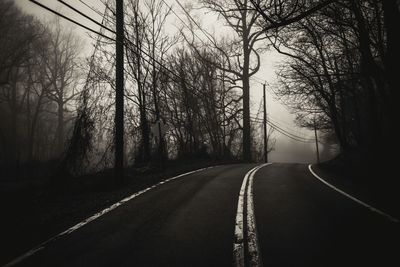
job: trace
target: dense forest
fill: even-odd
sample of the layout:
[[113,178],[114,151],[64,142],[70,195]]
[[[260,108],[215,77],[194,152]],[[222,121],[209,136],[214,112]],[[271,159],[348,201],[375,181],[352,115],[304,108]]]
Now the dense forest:
[[[165,27],[175,9],[162,0],[125,0],[124,50],[125,86],[125,164],[145,164],[173,159],[195,158],[257,160],[262,159],[262,127],[250,117],[250,79],[260,68],[260,54],[271,48],[286,56],[278,71],[279,83],[274,93],[296,113],[298,125],[312,129],[316,126],[328,138],[339,144],[342,153],[361,151],[367,161],[385,155],[394,140],[395,109],[399,83],[396,65],[399,60],[399,46],[396,27],[400,26],[399,4],[394,0],[320,1],[298,0],[283,1],[261,0],[198,0],[201,7],[215,15],[232,30],[228,35],[208,34],[206,40],[199,41],[196,33],[201,26],[190,14],[190,6],[185,6],[189,16],[183,27],[171,34]],[[57,17],[46,23],[22,12],[12,0],[0,2],[0,164],[16,174],[21,166],[51,162],[51,166],[72,175],[105,169],[113,166],[114,136],[115,45],[112,35],[115,24],[115,1],[102,0],[103,8],[100,34],[90,33],[92,50],[88,58],[81,52],[86,43],[70,29],[62,26],[61,18]],[[269,147],[273,147],[272,131],[268,133]]]
[[64,30],[61,26],[59,19],[55,19],[47,26],[36,19],[21,12],[15,5],[13,1],[2,1],[0,5],[1,20],[0,25],[0,42],[2,47],[0,57],[0,110],[1,127],[0,136],[0,159],[3,164],[17,167],[22,163],[38,161],[48,161],[58,157],[65,149],[65,144],[76,117],[76,104],[82,76],[84,71],[79,52],[83,44],[74,34],[71,30]]
[[[279,72],[281,87],[276,91],[297,113],[298,122],[305,127],[312,127],[315,122],[321,130],[329,131],[340,147],[343,154],[357,152],[361,162],[378,160],[387,161],[392,157],[388,151],[395,139],[394,123],[395,119],[395,100],[398,96],[399,84],[396,63],[399,59],[398,42],[395,28],[400,22],[399,6],[397,1],[330,1],[332,3],[297,22],[289,25],[276,32],[268,38],[274,48],[288,57],[288,61],[283,64]],[[268,20],[268,16],[263,17]]]

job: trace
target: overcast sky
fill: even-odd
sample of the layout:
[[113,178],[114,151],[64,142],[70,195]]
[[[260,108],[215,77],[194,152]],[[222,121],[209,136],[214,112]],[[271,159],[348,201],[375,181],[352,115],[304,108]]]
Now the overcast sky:
[[[283,128],[297,135],[307,138],[313,138],[314,132],[296,126],[293,121],[295,116],[289,112],[287,108],[279,102],[273,94],[271,88],[276,84],[277,78],[275,73],[277,66],[284,58],[275,51],[271,50],[264,53],[261,57],[262,61],[260,70],[256,75],[256,79],[266,80],[269,85],[267,88],[267,106],[268,114]],[[315,144],[306,144],[292,140],[275,131],[276,145],[276,149],[270,155],[270,160],[275,161],[302,162],[311,162],[315,161]],[[208,11],[203,9],[198,9],[192,14],[195,18],[200,20],[205,30],[211,33],[226,32],[230,29],[223,25],[222,21],[217,21],[217,17]],[[42,3],[84,24],[93,29],[98,30],[99,26],[85,19],[64,6],[56,0],[37,0]],[[35,5],[28,0],[14,0],[25,12],[34,15],[44,22],[48,22],[51,18],[52,14],[45,10]],[[251,83],[251,93],[252,108],[251,113],[256,114],[262,99],[262,85],[258,82],[253,80]],[[75,32],[85,40],[85,50],[82,52],[86,55],[90,55],[92,47],[91,40],[87,35],[87,30],[78,27],[67,21],[62,24],[66,27],[73,27]],[[78,0],[63,0],[96,20],[101,21],[101,17],[83,4]],[[175,32],[177,27],[182,26],[182,22],[172,12],[166,26],[166,31],[171,32]],[[165,0],[184,21],[188,21],[184,12],[174,0]],[[102,13],[105,7],[97,0],[81,0]],[[180,0],[184,5],[188,4],[198,6],[197,0]],[[206,41],[206,36],[200,31],[198,31],[198,36]]]

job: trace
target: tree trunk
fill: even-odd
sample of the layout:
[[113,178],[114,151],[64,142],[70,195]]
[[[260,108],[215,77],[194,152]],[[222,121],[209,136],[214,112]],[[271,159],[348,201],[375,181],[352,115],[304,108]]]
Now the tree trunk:
[[137,76],[138,96],[139,100],[140,126],[141,137],[138,156],[136,154],[136,160],[140,162],[148,162],[150,158],[150,149],[149,128],[147,116],[146,111],[146,96],[144,86],[144,82],[142,82],[141,50],[142,45],[141,40],[139,23],[138,18],[139,14],[135,8],[134,21],[135,19],[135,32],[136,38],[135,42],[136,48]]
[[64,149],[63,144],[64,146],[64,104],[61,99],[61,101],[58,104],[57,116],[58,120],[57,135],[57,156],[58,156],[62,153]]
[[[164,161],[166,157],[165,152],[165,145],[164,138],[162,134],[160,126],[161,124],[160,110],[159,107],[157,89],[157,74],[156,70],[155,53],[155,47],[156,43],[153,39],[152,48],[152,58],[153,56],[152,65],[152,87],[153,101],[155,112],[155,120],[158,125],[159,129],[158,130],[158,152],[157,154],[158,160]],[[154,33],[153,32],[153,37],[154,38]]]
[[[364,82],[363,87],[366,91],[367,101],[369,108],[368,107],[367,124],[368,130],[370,134],[367,141],[371,151],[376,150],[377,147],[382,136],[382,122],[380,118],[378,108],[380,100],[385,99],[385,90],[382,78],[382,71],[374,60],[370,46],[371,44],[367,28],[366,29],[365,19],[360,9],[359,3],[355,1],[351,1],[352,10],[354,13],[359,33],[359,40],[361,59],[361,72],[364,78]],[[386,109],[385,105],[383,105]]]
[[250,94],[249,71],[249,67],[250,61],[249,63],[250,52],[248,49],[248,44],[244,39],[244,58],[242,78],[243,92],[243,160],[246,162],[251,162],[252,159],[251,154],[251,139],[250,118]]
[[28,139],[28,146],[29,144],[28,153],[28,160],[31,161],[34,157],[34,151],[36,132],[36,128],[40,110],[41,105],[43,97],[43,93],[42,92],[39,96],[37,105],[36,106],[30,126],[29,125],[30,129]]
[[382,0],[382,5],[384,13],[384,24],[386,31],[386,41],[387,45],[386,52],[384,60],[386,73],[387,77],[386,76],[389,87],[389,95],[388,100],[390,107],[390,114],[393,118],[395,115],[395,104],[398,99],[400,85],[399,78],[399,70],[397,65],[400,61],[400,41],[398,37],[398,28],[400,24],[400,16],[399,7],[396,0]]
[[[17,84],[14,80],[11,86],[11,116],[11,140],[10,161],[12,165],[16,167],[16,171],[17,169],[18,163],[17,154],[18,156],[17,149],[18,151],[17,132],[17,118],[18,120],[17,111]],[[18,69],[16,72],[16,77],[18,77]]]
[[144,106],[140,108],[140,120],[141,138],[142,136],[141,143],[141,149],[139,157],[141,162],[148,162],[150,159],[150,147],[149,128],[148,121],[146,113],[145,104],[145,97],[143,93],[143,100]]

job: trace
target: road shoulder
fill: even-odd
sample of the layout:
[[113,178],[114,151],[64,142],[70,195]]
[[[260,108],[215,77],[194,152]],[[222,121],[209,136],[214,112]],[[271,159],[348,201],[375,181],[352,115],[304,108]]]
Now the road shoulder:
[[[90,177],[79,177],[72,181],[65,181],[64,186],[56,187],[36,187],[28,186],[25,194],[13,194],[13,188],[2,187],[2,193],[0,197],[3,219],[0,224],[2,240],[7,245],[3,250],[0,259],[1,264],[5,263],[47,240],[93,215],[109,207],[115,203],[135,193],[145,189],[174,176],[201,168],[217,165],[219,163],[201,162],[194,164],[185,164],[178,166],[174,166],[164,171],[158,173],[152,172],[136,172],[134,176],[128,175],[129,182],[123,187],[112,187],[112,175],[107,174]],[[90,179],[95,180],[90,184],[85,184]],[[76,179],[82,179],[81,183]]]
[[[353,173],[347,172],[339,167],[333,168],[325,164],[312,164],[312,169],[314,172],[328,183],[334,186],[352,196],[364,202],[397,218],[400,218],[400,198],[396,188],[398,188],[393,182],[393,180],[388,178],[384,172],[379,173],[363,174],[358,175]],[[383,165],[382,168],[386,168]]]

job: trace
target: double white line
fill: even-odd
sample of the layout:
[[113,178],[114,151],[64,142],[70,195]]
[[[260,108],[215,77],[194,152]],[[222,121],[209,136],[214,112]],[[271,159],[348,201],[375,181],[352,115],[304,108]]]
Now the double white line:
[[248,172],[245,176],[240,190],[235,225],[235,239],[233,249],[233,256],[234,266],[245,266],[245,261],[247,266],[262,266],[261,253],[260,255],[259,249],[254,211],[253,192],[253,182],[255,173],[261,168],[272,163],[267,163],[255,167]]

